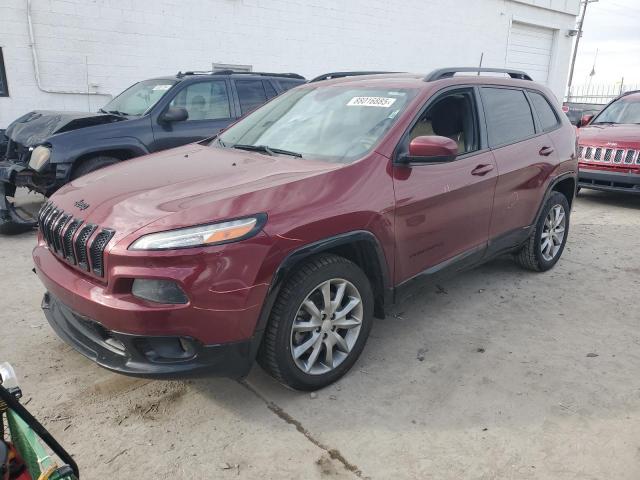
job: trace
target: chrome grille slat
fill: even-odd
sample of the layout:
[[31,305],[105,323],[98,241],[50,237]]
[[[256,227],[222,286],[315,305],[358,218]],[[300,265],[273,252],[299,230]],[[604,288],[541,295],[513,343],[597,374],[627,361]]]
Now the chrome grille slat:
[[614,161],[614,163],[618,163],[618,164],[622,162],[623,154],[624,154],[624,150],[620,149],[618,149],[615,154]]
[[633,163],[633,159],[636,153],[636,151],[634,150],[628,149],[630,150],[627,150],[624,160],[624,163],[627,164],[631,164]]
[[601,158],[602,153],[602,149],[603,148],[599,147],[595,149],[594,160],[595,161],[600,161],[602,157]]

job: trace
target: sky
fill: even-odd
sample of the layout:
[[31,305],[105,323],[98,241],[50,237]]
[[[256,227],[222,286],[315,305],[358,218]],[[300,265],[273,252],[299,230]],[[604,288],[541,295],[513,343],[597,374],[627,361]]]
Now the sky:
[[588,5],[584,25],[584,32],[580,42],[573,80],[573,85],[583,85],[589,83],[589,74],[592,69],[597,48],[598,52],[595,67],[596,74],[591,80],[591,84],[606,84],[619,83],[623,76],[626,84],[640,84],[640,0],[599,0]]

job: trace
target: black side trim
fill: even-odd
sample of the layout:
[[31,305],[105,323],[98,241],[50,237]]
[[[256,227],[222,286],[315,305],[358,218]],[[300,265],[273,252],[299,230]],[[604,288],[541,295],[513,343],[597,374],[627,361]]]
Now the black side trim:
[[577,172],[567,172],[556,177],[552,180],[547,188],[544,196],[539,206],[535,216],[532,221],[532,225],[535,225],[546,202],[551,195],[551,193],[556,185],[562,181],[571,178],[574,180],[574,191],[573,198],[569,199],[568,200],[569,205],[572,206],[575,196],[578,182]]

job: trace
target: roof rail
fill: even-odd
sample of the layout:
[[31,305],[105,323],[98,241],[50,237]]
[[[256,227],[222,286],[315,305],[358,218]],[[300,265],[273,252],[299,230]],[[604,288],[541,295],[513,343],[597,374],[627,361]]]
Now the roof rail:
[[345,71],[343,72],[331,72],[320,75],[316,77],[309,81],[310,83],[327,80],[354,76],[369,75],[382,74],[397,73],[399,72],[381,71]]
[[501,73],[508,74],[511,78],[532,81],[532,78],[526,73],[524,71],[498,68],[487,68],[465,67],[457,67],[453,68],[448,68],[436,69],[423,78],[424,81],[429,82],[441,79],[453,77],[456,73],[475,73],[479,74],[484,72],[489,73]]
[[624,97],[624,96],[632,94],[636,94],[640,93],[640,90],[628,90],[630,91],[626,91],[621,94],[620,94],[618,98],[620,97]]
[[194,71],[178,72],[177,77],[180,78],[187,76],[198,75],[222,75],[241,74],[245,75],[266,76],[288,78],[298,79],[302,80],[306,80],[305,77],[295,73],[277,73],[244,71],[224,70],[218,71]]

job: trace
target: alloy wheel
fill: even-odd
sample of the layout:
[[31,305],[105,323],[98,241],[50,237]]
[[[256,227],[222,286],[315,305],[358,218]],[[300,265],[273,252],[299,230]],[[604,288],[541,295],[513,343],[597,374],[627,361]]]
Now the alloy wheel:
[[291,354],[297,367],[305,373],[313,375],[324,374],[336,368],[348,357],[358,338],[361,329],[364,309],[361,295],[357,288],[349,281],[337,277],[323,282],[314,288],[306,297],[298,308],[291,330]]
[[549,211],[544,223],[541,238],[541,243],[540,248],[543,259],[548,262],[554,259],[562,247],[565,235],[566,225],[566,214],[563,206],[559,204],[555,204]]

